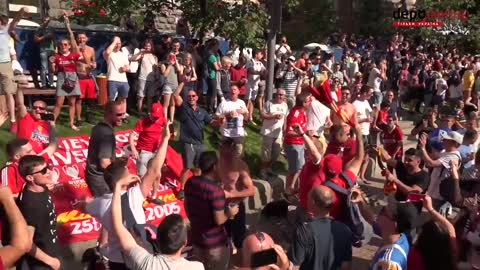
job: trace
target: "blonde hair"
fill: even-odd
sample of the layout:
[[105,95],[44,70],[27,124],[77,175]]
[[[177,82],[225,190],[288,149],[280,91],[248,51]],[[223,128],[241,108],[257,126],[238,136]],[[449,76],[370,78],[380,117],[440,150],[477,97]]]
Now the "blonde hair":
[[233,62],[232,58],[228,56],[223,56],[221,59],[221,63],[224,64],[232,64]]

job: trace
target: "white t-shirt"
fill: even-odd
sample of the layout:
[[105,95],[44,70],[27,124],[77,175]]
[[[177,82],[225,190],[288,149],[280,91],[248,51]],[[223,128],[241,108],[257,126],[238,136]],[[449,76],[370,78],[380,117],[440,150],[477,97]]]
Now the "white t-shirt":
[[275,46],[276,54],[276,59],[279,64],[281,61],[281,56],[287,54],[289,50],[290,52],[290,46],[288,44],[284,44],[280,49],[280,44],[278,44]]
[[263,108],[263,113],[271,113],[276,115],[280,114],[284,116],[280,119],[267,119],[263,120],[263,122],[261,130],[261,134],[268,137],[277,138],[281,137],[283,133],[283,127],[286,117],[288,113],[288,106],[285,101],[279,104],[269,101],[267,101]]
[[153,66],[158,66],[158,60],[156,56],[152,54],[144,55],[141,59],[140,67],[140,71],[137,79],[149,81],[154,81],[155,77]]
[[373,68],[370,73],[369,76],[367,85],[371,87],[372,87],[374,92],[381,92],[380,87],[382,80],[379,76],[381,74],[379,69],[377,68]]
[[[122,51],[127,57],[127,59],[129,59],[134,55],[140,52],[141,51],[137,48],[136,47],[133,51],[133,54],[131,54],[127,47],[122,47]],[[140,64],[136,61],[131,61],[130,64],[130,71],[129,69],[128,73],[136,73],[138,69],[139,65]]]
[[438,79],[435,81],[436,95],[441,96],[442,96],[444,100],[446,95],[446,91],[448,88],[447,81],[445,79],[441,78],[442,79]]
[[330,109],[317,100],[313,99],[310,106],[306,108],[307,118],[307,130],[312,130],[316,132],[318,136],[323,136],[323,132],[326,124],[330,121]]
[[[113,230],[113,224],[111,210],[111,205],[113,194],[109,193],[95,199],[86,206],[86,212],[98,219],[108,232],[108,256],[109,260],[114,262],[123,263],[123,258],[120,244]],[[139,184],[138,184],[128,190],[129,204],[137,224],[145,224],[146,222],[145,213],[143,207],[143,203],[145,199],[143,195]]]
[[[243,125],[244,116],[238,113],[236,117],[226,117],[226,123],[220,127],[220,131],[223,136],[228,137],[244,137],[245,133]],[[230,112],[235,111],[242,108],[246,109],[245,101],[239,99],[236,101],[232,101],[226,100],[220,103],[215,114],[220,115],[224,115]]]
[[447,152],[443,151],[445,152],[440,153],[440,156],[438,160],[442,163],[442,166],[433,168],[432,172],[430,176],[430,181],[427,192],[428,195],[435,199],[443,199],[440,193],[440,182],[450,176],[450,161],[453,160],[461,161],[460,156],[460,151]]
[[126,256],[126,264],[130,269],[135,270],[203,270],[205,269],[202,263],[194,261],[189,261],[184,258],[174,258],[162,254],[156,255],[151,254],[143,248],[138,245],[130,250]]
[[[357,112],[357,119],[360,120],[370,117],[373,111],[368,101],[366,99],[365,101],[355,100],[353,104]],[[364,122],[359,124],[361,128],[363,136],[364,135],[369,135],[370,127],[370,123],[368,122]]]
[[126,72],[121,73],[120,74],[119,69],[125,65],[129,65],[130,67],[130,62],[128,61],[128,57],[121,51],[116,51],[118,52],[113,52],[109,55],[107,63],[108,67],[107,77],[109,81],[124,82],[128,82],[126,74]]
[[247,76],[247,90],[256,90],[258,89],[258,85],[260,81],[260,75],[255,75],[253,74],[248,72],[249,69],[253,68],[253,70],[258,72],[265,68],[262,62],[261,61],[257,61],[253,58],[246,64]]

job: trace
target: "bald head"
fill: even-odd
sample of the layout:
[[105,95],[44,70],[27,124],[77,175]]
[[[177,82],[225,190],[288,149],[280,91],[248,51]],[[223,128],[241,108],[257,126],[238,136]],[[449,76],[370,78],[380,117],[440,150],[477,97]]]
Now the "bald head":
[[[242,267],[250,267],[251,257],[252,254],[260,251],[272,248],[274,242],[272,238],[267,234],[262,232],[258,232],[249,235],[244,239],[242,249]],[[267,267],[255,268],[259,270],[264,269],[270,269]]]
[[330,207],[333,202],[333,194],[330,188],[327,187],[322,185],[317,185],[312,188],[312,189],[310,193],[310,197],[312,201],[314,206],[320,210],[327,211],[328,211]]

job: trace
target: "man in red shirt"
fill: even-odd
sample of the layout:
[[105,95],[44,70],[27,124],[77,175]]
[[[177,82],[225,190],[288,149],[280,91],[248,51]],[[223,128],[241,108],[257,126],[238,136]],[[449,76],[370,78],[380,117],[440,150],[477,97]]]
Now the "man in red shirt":
[[340,125],[335,125],[330,128],[330,136],[331,138],[326,150],[325,154],[332,154],[336,155],[340,157],[344,166],[355,157],[356,149],[356,140],[349,137],[344,127]]
[[[19,160],[24,156],[29,155],[34,155],[38,153],[34,151],[31,143],[27,139],[23,138],[16,138],[7,143],[6,147],[6,151],[8,156],[8,161],[5,167],[2,168],[0,172],[1,184],[3,186],[8,186],[16,197],[21,190],[25,182],[25,181],[19,172],[18,165]],[[48,146],[42,151],[37,154],[43,158],[48,161],[53,153],[55,153],[58,147],[55,133],[55,129],[52,127],[50,134],[50,142]]]
[[[146,172],[148,162],[155,154],[162,139],[162,134],[163,126],[166,122],[163,112],[163,106],[159,103],[153,103],[149,115],[139,120],[130,134],[129,138],[132,155],[137,161],[137,173],[141,178]],[[136,145],[135,143],[135,139],[137,139]]]
[[[346,181],[344,178],[343,174],[349,177],[352,182],[355,183],[359,171],[364,158],[364,148],[363,141],[359,138],[362,138],[362,134],[360,126],[355,126],[357,142],[357,151],[354,159],[349,162],[342,171],[342,162],[341,158],[333,154],[329,154],[324,157],[322,166],[322,170],[325,176],[325,181],[330,181],[342,188],[348,188]],[[344,221],[344,217],[348,213],[344,213],[345,205],[348,199],[345,195],[337,193],[336,191],[332,190],[333,194],[333,202],[330,209],[330,216],[339,221]]]
[[399,127],[396,124],[393,116],[389,116],[387,119],[387,126],[383,129],[382,136],[382,140],[384,147],[387,152],[392,158],[397,159],[402,158],[403,154],[403,133]]
[[299,125],[302,130],[306,130],[306,125],[307,121],[305,108],[310,105],[311,99],[311,95],[308,91],[304,91],[297,96],[295,105],[291,110],[286,120],[284,143],[284,147],[288,163],[288,173],[286,178],[285,197],[287,198],[295,193],[294,188],[295,183],[300,174],[302,168],[305,162],[304,151],[305,150],[304,143],[304,138],[294,130],[293,125]]
[[18,110],[17,115],[17,119],[19,127],[17,133],[17,138],[24,138],[28,140],[32,146],[34,152],[39,153],[49,144],[50,125],[48,121],[42,120],[42,116],[47,114],[46,108],[47,106],[45,102],[41,100],[38,100],[33,103],[32,110],[31,112],[27,112],[27,109],[24,104],[23,99],[23,92],[19,89],[17,93],[17,106]]
[[236,84],[239,88],[239,98],[243,100],[246,94],[246,90],[245,85],[247,81],[247,71],[245,67],[247,60],[245,56],[241,55],[239,58],[238,64],[235,66],[230,67],[230,76],[231,84]]

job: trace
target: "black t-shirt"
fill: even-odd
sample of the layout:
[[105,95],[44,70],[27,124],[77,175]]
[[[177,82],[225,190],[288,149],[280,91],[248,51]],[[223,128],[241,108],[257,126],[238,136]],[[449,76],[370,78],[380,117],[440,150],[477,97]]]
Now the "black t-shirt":
[[[397,177],[401,182],[410,187],[416,185],[420,187],[421,187],[423,191],[428,180],[428,173],[422,170],[416,173],[411,175],[407,173],[407,170],[404,164],[404,163],[399,160],[395,169]],[[397,201],[403,201],[407,200],[408,195],[404,193],[397,190],[395,197]]]
[[326,217],[327,218],[315,218],[297,227],[292,244],[287,255],[294,265],[298,265],[303,270],[333,270],[340,269],[342,263],[352,261],[352,234],[348,227],[342,223]]
[[88,151],[87,163],[86,168],[86,176],[99,176],[103,178],[103,170],[101,169],[100,162],[101,159],[114,159],[115,157],[116,142],[113,128],[109,125],[105,123],[101,122],[96,125],[92,130],[89,142]]
[[[33,239],[33,243],[44,252],[50,256],[55,257],[59,257],[59,242],[56,231],[56,215],[51,197],[48,190],[41,192],[32,192],[25,187],[21,194],[21,198],[19,201],[19,208],[25,219],[27,224],[35,228]],[[37,266],[45,266],[44,262],[41,262],[29,255],[25,255],[25,259],[30,268]]]

